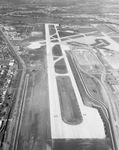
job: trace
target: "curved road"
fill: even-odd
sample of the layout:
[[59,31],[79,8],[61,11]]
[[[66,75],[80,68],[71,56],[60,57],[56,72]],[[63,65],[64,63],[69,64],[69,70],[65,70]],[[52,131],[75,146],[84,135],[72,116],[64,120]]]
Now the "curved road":
[[[103,106],[103,104],[99,102],[96,101],[92,96],[92,95],[89,93],[88,88],[86,87],[85,82],[83,81],[83,78],[80,72],[79,72],[79,69],[77,69],[77,67],[74,61],[73,60],[75,67],[80,77],[82,83],[86,93],[87,93],[87,94],[90,98],[92,98],[95,102],[99,103],[99,105],[101,105],[101,106],[97,106],[100,107],[108,123],[110,129],[111,139],[112,141],[113,150],[115,150],[115,143],[113,137],[111,126],[109,121],[108,118],[109,119],[109,116],[107,115],[108,114],[107,109],[105,108],[105,106]],[[104,112],[105,109],[106,113]],[[104,107],[102,108],[102,107]],[[95,105],[94,105],[95,106]],[[104,109],[104,110],[103,110]]]

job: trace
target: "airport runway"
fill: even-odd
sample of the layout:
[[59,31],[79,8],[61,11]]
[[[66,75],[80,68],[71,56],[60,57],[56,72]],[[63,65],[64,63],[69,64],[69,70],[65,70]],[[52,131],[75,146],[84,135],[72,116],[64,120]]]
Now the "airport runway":
[[[46,33],[46,42],[47,48],[46,46],[47,56],[48,74],[49,92],[50,106],[50,110],[51,128],[51,133],[52,139],[77,139],[82,138],[84,139],[89,138],[93,139],[94,138],[105,138],[105,136],[104,125],[98,112],[97,109],[91,108],[84,106],[79,92],[74,78],[68,61],[66,55],[62,46],[61,47],[63,55],[68,71],[69,75],[70,73],[70,78],[75,92],[80,109],[83,117],[83,122],[79,125],[74,126],[64,123],[61,116],[61,112],[60,108],[58,92],[56,80],[56,75],[55,75],[53,58],[52,53],[52,48],[50,40],[49,28],[48,24],[45,25]],[[60,41],[60,40],[57,29],[56,32],[58,36],[58,40]],[[97,130],[98,127],[98,132]]]

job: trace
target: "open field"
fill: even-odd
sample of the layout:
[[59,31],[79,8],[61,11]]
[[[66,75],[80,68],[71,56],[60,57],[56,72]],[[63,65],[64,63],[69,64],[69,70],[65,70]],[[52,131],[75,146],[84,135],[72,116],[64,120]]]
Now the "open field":
[[110,142],[109,139],[105,140],[101,140],[97,139],[93,140],[89,139],[84,140],[82,139],[75,140],[77,139],[71,140],[68,141],[63,139],[64,140],[55,140],[54,145],[54,149],[57,150],[65,150],[69,149],[67,150],[73,150],[71,149],[75,150],[79,149],[77,150],[84,150],[82,149],[89,150],[94,150],[92,149],[97,150],[110,150],[110,148],[108,144]]
[[102,95],[103,95],[101,92],[101,86],[98,81],[96,81],[93,77],[91,78],[92,77],[85,75],[87,74],[82,73],[83,78],[87,88],[88,88],[90,94],[98,101],[105,102],[105,101]]
[[21,130],[18,143],[18,147],[17,150],[31,150],[35,147],[37,150],[39,147],[43,150],[46,147],[47,143],[47,139],[50,138],[50,127],[49,112],[49,108],[48,93],[47,76],[46,72],[42,71],[39,71],[35,76],[31,76],[30,81],[28,87],[27,95],[26,99],[25,108],[24,113],[22,123]]
[[62,116],[62,120],[67,123],[73,125],[80,124],[83,120],[82,114],[81,114],[80,110],[80,106],[78,104],[73,88],[69,77],[65,76],[67,77],[60,77],[60,76],[56,78],[57,80],[58,89],[59,97],[60,105]]
[[97,29],[95,28],[79,28],[78,31],[80,33],[89,33],[97,31]]
[[102,31],[106,33],[110,33],[114,31],[113,30],[104,25],[98,25],[97,27]]
[[51,39],[53,39],[58,38],[56,34],[52,36],[51,35]]
[[68,72],[67,69],[64,59],[63,58],[61,59],[55,63],[54,68],[55,66],[55,72],[59,74],[66,74]]
[[56,32],[54,26],[55,25],[49,25],[49,27],[50,35],[54,35]]
[[59,35],[61,38],[64,37],[75,35],[76,35],[76,33],[72,33],[68,32],[59,31]]
[[75,39],[80,38],[85,36],[83,35],[78,35],[70,37],[70,39]]
[[111,37],[115,42],[119,43],[119,37]]
[[54,57],[55,56],[62,56],[62,54],[60,45],[55,45],[52,49]]

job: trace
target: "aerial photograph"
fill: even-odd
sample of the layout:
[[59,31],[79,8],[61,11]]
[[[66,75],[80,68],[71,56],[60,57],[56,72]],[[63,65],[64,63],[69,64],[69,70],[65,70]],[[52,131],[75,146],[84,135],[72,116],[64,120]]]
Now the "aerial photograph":
[[0,0],[0,150],[119,150],[119,0]]

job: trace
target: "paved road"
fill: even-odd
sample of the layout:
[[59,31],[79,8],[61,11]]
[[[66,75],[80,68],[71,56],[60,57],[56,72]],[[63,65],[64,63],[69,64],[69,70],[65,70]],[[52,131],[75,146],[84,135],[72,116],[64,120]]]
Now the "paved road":
[[[19,102],[21,102],[20,99],[19,99],[22,88],[23,83],[26,71],[26,67],[23,61],[15,49],[10,42],[8,38],[4,33],[1,28],[0,31],[7,43],[11,54],[14,56],[16,61],[17,61],[18,65],[18,69],[22,70],[21,71],[21,77],[19,83],[19,89],[17,93],[16,102],[15,104],[12,118],[13,118],[12,122],[9,126],[7,139],[6,140],[3,147],[3,150],[9,150],[10,145],[11,141],[11,138],[13,138],[13,135],[12,134],[15,123],[19,118],[16,118],[17,115],[16,115],[19,109]],[[15,126],[15,130],[17,130],[18,126]]]
[[[96,102],[97,103],[97,107],[101,108],[101,109],[106,120],[108,122],[110,133],[111,138],[112,142],[113,150],[115,150],[115,145],[114,138],[111,126],[109,121],[109,117],[107,109],[105,105],[106,104],[101,103],[101,102],[94,99],[92,95],[90,93],[84,81],[83,82],[83,78],[81,74],[79,70],[77,68],[77,72],[79,72],[78,75],[79,73],[80,78],[86,93],[90,98],[91,96],[92,101],[93,99],[95,103]],[[74,63],[76,68],[78,67],[76,65],[75,62]],[[106,101],[107,99],[109,97],[106,97]],[[105,92],[104,86],[103,89]],[[100,83],[101,85],[103,84],[101,83]],[[96,104],[93,105],[96,106]],[[106,91],[105,93],[107,94]]]
[[[107,106],[103,102],[95,100],[95,98],[90,94],[89,89],[87,88],[87,86],[83,80],[83,78],[82,75],[80,71],[78,71],[78,69],[77,69],[77,72],[80,72],[79,76],[81,77],[82,83],[88,96],[89,95],[89,97],[91,97],[98,104],[103,108],[104,111],[103,112],[104,112],[104,114],[106,115],[107,119],[109,119],[108,111],[107,111]],[[80,67],[80,65],[78,66],[82,71],[83,72],[89,75],[90,77],[91,75],[86,72]],[[72,54],[76,61],[77,59],[74,53],[72,52]],[[95,78],[95,80],[98,80],[99,83],[99,80],[92,75]],[[75,62],[74,62],[75,66],[76,66]],[[100,83],[100,85],[103,85]],[[77,63],[79,62],[77,61]],[[77,67],[76,68],[77,68]]]
[[[105,96],[108,103],[108,104],[110,115],[111,122],[114,134],[112,135],[114,135],[114,139],[116,142],[115,141],[116,148],[117,146],[119,150],[119,138],[118,140],[119,136],[119,135],[116,134],[119,132],[116,132],[116,127],[114,123],[115,122],[113,114],[113,112],[117,119],[118,117],[119,119],[118,115],[119,116],[116,110],[114,103],[112,102],[112,98],[109,98],[107,94],[108,92],[109,96],[110,94],[108,91],[108,88],[106,87],[104,82],[106,77],[106,70],[104,66],[104,70],[101,77],[101,81],[103,85],[104,89],[105,90],[103,91],[107,91],[107,93],[105,92]],[[118,51],[118,47],[119,45],[114,41],[106,34],[103,32],[101,32],[105,37],[107,40],[108,41],[111,43],[112,47],[113,50]]]
[[18,141],[19,135],[21,128],[22,119],[24,111],[26,97],[28,84],[29,78],[29,74],[27,74],[24,81],[23,94],[22,93],[21,103],[19,105],[19,110],[17,118],[18,117],[16,124],[16,130],[14,134],[14,139],[12,143],[12,150],[17,150]]

